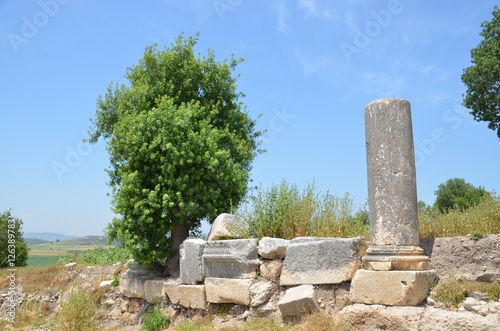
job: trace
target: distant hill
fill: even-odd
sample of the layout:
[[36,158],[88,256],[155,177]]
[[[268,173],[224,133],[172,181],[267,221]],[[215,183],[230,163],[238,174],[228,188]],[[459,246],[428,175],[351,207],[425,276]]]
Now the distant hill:
[[[85,236],[83,237],[79,237],[65,240],[60,243],[64,244],[76,246],[102,246],[111,245],[107,243],[107,237],[105,236]],[[113,245],[117,245],[114,243],[110,244]]]
[[57,240],[61,241],[76,238],[76,236],[70,236],[58,233],[42,232],[43,233],[27,232],[22,236],[26,239],[30,238],[33,239],[39,239],[44,240],[50,242],[56,242]]
[[40,239],[36,238],[24,238],[27,244],[30,245],[36,245],[50,243],[50,241]]

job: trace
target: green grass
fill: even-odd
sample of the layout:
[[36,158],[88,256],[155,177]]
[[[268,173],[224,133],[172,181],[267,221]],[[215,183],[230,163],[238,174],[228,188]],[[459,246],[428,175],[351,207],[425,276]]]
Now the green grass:
[[154,307],[154,308],[145,315],[143,319],[143,324],[142,329],[148,331],[157,331],[162,330],[166,328],[170,325],[170,320],[165,317],[159,307],[155,306]]
[[489,283],[476,282],[463,280],[447,280],[442,282],[435,286],[431,294],[431,297],[436,300],[443,303],[447,307],[457,307],[473,292],[477,292],[488,293],[488,300],[498,300],[500,293],[500,281]]

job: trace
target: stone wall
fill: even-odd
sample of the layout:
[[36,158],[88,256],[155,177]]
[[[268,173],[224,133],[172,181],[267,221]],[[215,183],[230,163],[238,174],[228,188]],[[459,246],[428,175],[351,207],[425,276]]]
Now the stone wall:
[[[168,302],[175,307],[204,311],[219,305],[231,304],[243,307],[249,316],[275,316],[283,318],[317,310],[336,315],[353,294],[350,287],[353,276],[361,266],[361,258],[365,256],[366,242],[360,238],[345,239],[333,238],[299,238],[287,240],[273,238],[208,241],[192,238],[186,240],[181,247],[180,279],[159,278],[160,272],[133,266],[123,274],[120,283],[120,292],[127,297],[144,299],[151,303]],[[477,241],[471,236],[448,238],[425,239],[420,242],[427,256],[431,257],[431,266],[440,278],[459,277],[481,281],[492,281],[500,278],[500,235],[490,235]],[[355,305],[356,309],[345,310],[350,319],[355,312],[364,318],[381,309],[376,305],[371,306]],[[456,318],[464,318],[469,315],[456,313]],[[386,307],[388,313],[399,309]]]
[[206,241],[196,238],[189,238],[180,246],[180,279],[161,279],[156,271],[149,272],[135,265],[121,276],[120,292],[127,297],[146,299],[150,304],[167,300],[172,304],[191,309],[207,310],[210,305],[223,304],[234,304],[248,307],[250,313],[257,316],[267,316],[275,314],[285,317],[315,311],[322,308],[318,286],[330,284],[339,284],[351,281],[355,273],[361,266],[361,258],[366,249],[366,244],[362,238],[322,238],[308,237],[286,240],[266,237],[261,239],[240,239],[213,241]]

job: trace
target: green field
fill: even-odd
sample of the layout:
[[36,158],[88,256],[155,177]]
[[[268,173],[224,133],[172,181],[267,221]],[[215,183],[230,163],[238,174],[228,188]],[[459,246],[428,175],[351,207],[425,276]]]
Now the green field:
[[111,245],[106,245],[101,242],[93,242],[88,240],[83,242],[81,241],[69,240],[67,241],[63,241],[56,243],[45,243],[33,245],[30,245],[30,249],[28,259],[28,266],[43,266],[56,264],[58,258],[62,256],[79,256],[84,254],[87,250],[99,247],[114,247]]

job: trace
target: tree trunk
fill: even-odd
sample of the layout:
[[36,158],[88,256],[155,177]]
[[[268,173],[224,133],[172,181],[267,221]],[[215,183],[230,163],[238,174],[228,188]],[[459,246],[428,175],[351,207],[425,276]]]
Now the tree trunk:
[[167,276],[174,277],[178,277],[180,273],[180,262],[179,247],[183,242],[189,235],[189,220],[188,216],[184,216],[181,224],[171,230],[171,235],[169,243],[169,257],[167,258],[165,267]]

